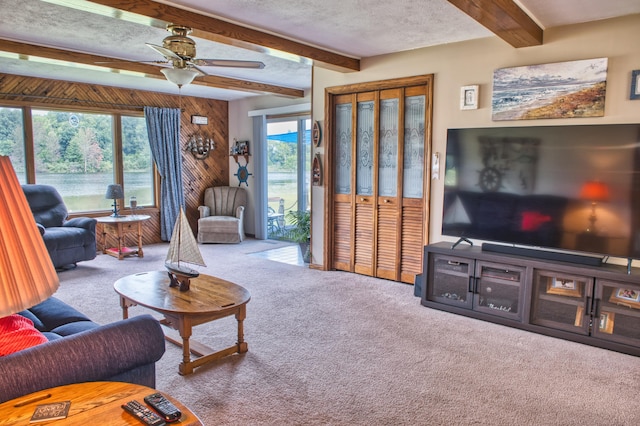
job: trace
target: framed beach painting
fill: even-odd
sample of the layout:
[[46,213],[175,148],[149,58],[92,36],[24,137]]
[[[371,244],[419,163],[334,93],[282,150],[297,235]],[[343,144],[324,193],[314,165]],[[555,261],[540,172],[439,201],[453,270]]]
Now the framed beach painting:
[[593,59],[498,69],[494,71],[492,103],[492,117],[493,121],[563,118],[594,117],[604,116],[604,112],[608,58]]

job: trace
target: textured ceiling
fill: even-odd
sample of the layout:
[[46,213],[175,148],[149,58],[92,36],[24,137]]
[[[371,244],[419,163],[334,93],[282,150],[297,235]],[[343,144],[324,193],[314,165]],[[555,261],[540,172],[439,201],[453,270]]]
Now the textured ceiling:
[[[362,58],[394,52],[485,37],[495,35],[445,0],[233,0],[174,0],[159,2],[219,18],[355,58]],[[162,44],[162,39],[168,35],[161,22],[143,23],[127,21],[80,10],[91,3],[81,0],[0,0],[0,38],[92,54],[136,61],[149,61],[163,59],[144,43]],[[239,48],[193,37],[197,43],[197,58],[260,60],[267,66],[262,70],[207,68],[208,73],[304,90],[310,90],[311,66],[309,62]],[[165,80],[113,72],[104,67],[97,70],[71,66],[67,63],[56,64],[36,62],[37,58],[24,58],[0,52],[0,72],[102,84],[172,93],[178,93],[177,87]],[[518,4],[543,28],[640,13],[640,0],[516,0]],[[257,95],[255,93],[192,85],[182,87],[182,94],[230,100]]]

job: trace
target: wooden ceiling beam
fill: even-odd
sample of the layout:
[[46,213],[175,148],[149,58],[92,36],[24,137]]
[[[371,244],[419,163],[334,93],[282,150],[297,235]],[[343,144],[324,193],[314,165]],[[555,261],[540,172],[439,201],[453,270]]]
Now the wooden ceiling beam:
[[[352,58],[299,42],[293,41],[276,35],[245,27],[212,17],[193,12],[150,0],[138,0],[134,1],[122,0],[89,0],[89,2],[126,12],[145,16],[151,19],[190,26],[193,30],[193,36],[269,54],[271,49],[295,55],[302,61],[308,59],[312,60],[315,65],[344,72],[360,71],[360,60]],[[96,8],[96,13],[104,13]],[[117,17],[116,13],[108,16]]]
[[[116,72],[120,70],[143,73],[147,77],[165,79],[164,75],[160,72],[161,67],[144,63],[137,63],[115,58],[88,54],[13,41],[0,38],[0,51],[10,52],[21,55],[53,59],[66,62],[77,63],[108,68]],[[209,75],[209,76],[198,77],[191,84],[234,90],[259,93],[268,93],[297,98],[305,97],[303,90],[218,76]]]
[[461,10],[488,29],[514,47],[518,48],[542,45],[543,41],[543,30],[512,0],[447,0],[452,4]]

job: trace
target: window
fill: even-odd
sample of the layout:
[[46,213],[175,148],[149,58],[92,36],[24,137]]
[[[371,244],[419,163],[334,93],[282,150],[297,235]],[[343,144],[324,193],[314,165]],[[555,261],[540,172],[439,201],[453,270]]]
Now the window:
[[154,177],[152,163],[152,156],[147,134],[146,123],[144,117],[140,117],[122,116],[122,137],[123,167],[124,177],[123,186],[127,200],[131,197],[136,197],[137,204],[140,206],[154,205]]
[[0,155],[9,156],[21,184],[27,183],[26,174],[26,166],[24,136],[24,129],[22,109],[18,108],[10,108],[0,107]]
[[111,115],[42,110],[32,110],[35,169],[35,183],[54,186],[62,196],[69,212],[108,209],[112,201],[104,198],[107,185],[114,182],[113,145],[113,120]]
[[[21,183],[33,183],[53,185],[61,195],[70,213],[103,210],[109,210],[113,201],[105,199],[107,185],[114,183],[122,183],[125,194],[124,207],[128,206],[130,196],[136,196],[138,206],[155,206],[154,172],[144,116],[126,116],[117,114],[41,109],[25,110],[32,114],[31,135],[25,135],[27,141],[33,140],[33,154],[32,159],[25,155],[25,143],[22,108],[0,108],[0,154],[10,155]],[[35,173],[31,179],[27,172],[31,165]]]

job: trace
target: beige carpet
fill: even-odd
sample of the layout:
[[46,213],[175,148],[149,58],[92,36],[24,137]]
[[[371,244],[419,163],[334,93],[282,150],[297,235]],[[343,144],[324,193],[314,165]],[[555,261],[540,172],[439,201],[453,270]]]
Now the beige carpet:
[[[343,272],[324,272],[274,261],[250,254],[283,246],[281,242],[248,240],[239,245],[206,245],[200,246],[208,266],[201,271],[244,285],[252,294],[244,329],[249,353],[227,357],[184,377],[176,373],[182,350],[168,343],[166,353],[157,366],[158,389],[175,396],[192,409],[206,425],[616,425],[640,424],[640,358],[556,339],[422,307],[411,286]],[[122,261],[101,254],[93,261],[80,263],[77,269],[60,273],[61,286],[56,295],[102,324],[118,320],[122,316],[112,283],[121,276],[147,270],[161,270],[168,245],[145,246],[145,259],[129,258]],[[195,338],[215,348],[235,343],[235,319],[231,318],[196,327]],[[133,316],[147,311],[137,306],[129,311]]]

